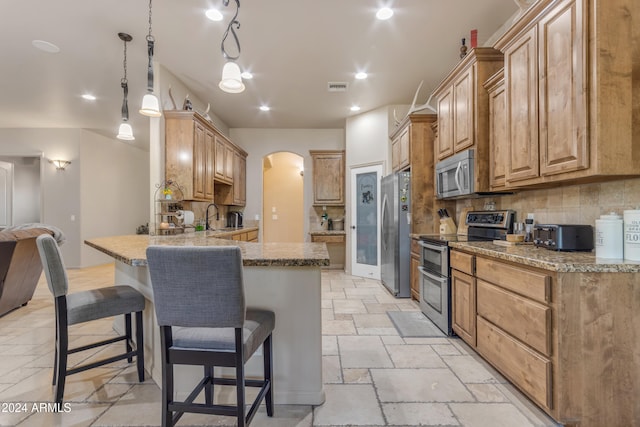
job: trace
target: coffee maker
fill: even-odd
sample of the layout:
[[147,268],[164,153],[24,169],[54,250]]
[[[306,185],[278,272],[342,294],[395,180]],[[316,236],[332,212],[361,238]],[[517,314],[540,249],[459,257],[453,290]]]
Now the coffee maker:
[[243,216],[242,212],[232,211],[231,211],[227,213],[227,227],[234,228],[242,228],[243,226]]

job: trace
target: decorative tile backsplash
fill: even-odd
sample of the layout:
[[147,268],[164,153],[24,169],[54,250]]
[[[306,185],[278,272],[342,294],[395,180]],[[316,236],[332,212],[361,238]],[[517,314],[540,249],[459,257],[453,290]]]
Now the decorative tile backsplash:
[[487,201],[495,200],[497,209],[514,209],[517,213],[516,221],[523,222],[528,213],[533,213],[535,217],[535,223],[587,224],[595,226],[595,220],[603,214],[614,212],[622,215],[623,211],[640,207],[640,178],[626,179],[606,182],[574,185],[552,188],[520,191],[512,195],[459,200],[456,206],[458,214],[456,220],[463,207],[472,206],[476,209],[481,210]]

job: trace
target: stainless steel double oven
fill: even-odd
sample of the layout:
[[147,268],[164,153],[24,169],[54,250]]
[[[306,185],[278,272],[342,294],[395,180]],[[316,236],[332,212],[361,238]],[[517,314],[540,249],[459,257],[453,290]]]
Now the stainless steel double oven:
[[451,292],[449,250],[449,243],[461,241],[490,241],[498,239],[505,240],[505,235],[513,230],[515,212],[510,210],[503,210],[499,211],[473,211],[468,213],[465,221],[468,228],[467,235],[421,235],[419,243],[422,249],[421,264],[418,268],[421,275],[420,303],[421,311],[440,329],[447,335],[452,335],[451,308]]

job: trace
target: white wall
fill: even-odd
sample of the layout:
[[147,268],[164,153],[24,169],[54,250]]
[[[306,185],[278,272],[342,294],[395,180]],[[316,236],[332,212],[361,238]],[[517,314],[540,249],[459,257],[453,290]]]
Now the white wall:
[[[135,148],[127,143],[112,139],[87,131],[83,130],[80,148],[82,179],[80,185],[81,213],[80,217],[82,241],[97,237],[111,236],[135,233],[137,226],[148,223],[149,213],[149,205],[143,201],[149,197],[149,153]],[[86,266],[112,262],[112,258],[84,244],[81,247],[81,265]]]
[[[254,219],[257,214],[261,219],[263,202],[263,181],[262,172],[263,158],[272,153],[283,151],[291,152],[304,157],[304,212],[310,212],[313,200],[312,191],[312,164],[309,150],[330,149],[340,150],[345,148],[344,130],[340,129],[257,129],[231,128],[230,133],[230,139],[236,144],[248,152],[247,163],[247,203],[243,213],[245,221]],[[308,215],[305,215],[305,241],[309,240],[308,234],[309,228]]]
[[[121,142],[97,135],[89,131],[78,129],[0,129],[0,156],[42,156],[41,177],[42,222],[60,228],[66,235],[67,241],[61,248],[66,265],[71,268],[87,267],[92,260],[83,263],[82,254],[85,251],[83,229],[94,230],[102,223],[109,221],[116,223],[110,234],[130,234],[134,232],[126,224],[122,224],[114,217],[87,215],[82,214],[82,206],[106,204],[116,206],[121,204],[122,194],[106,196],[99,192],[81,192],[81,183],[85,180],[91,181],[96,176],[110,176],[116,173],[126,176],[148,176],[148,161],[145,152]],[[99,148],[99,144],[109,144],[125,152],[115,156],[108,151],[93,156],[92,150]],[[123,193],[129,191],[130,200],[144,200],[148,193],[136,194],[136,186],[126,186],[120,189]],[[64,171],[56,169],[54,165],[49,163],[47,159],[59,159],[68,160],[72,162]],[[120,169],[123,157],[129,157],[133,161],[125,168]],[[91,167],[83,167],[83,161],[88,161]],[[140,161],[141,155],[145,161]]]

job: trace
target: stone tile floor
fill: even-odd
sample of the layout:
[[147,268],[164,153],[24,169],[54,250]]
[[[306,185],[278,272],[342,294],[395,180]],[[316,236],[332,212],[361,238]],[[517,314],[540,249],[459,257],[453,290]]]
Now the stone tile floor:
[[[342,272],[326,271],[322,273],[323,363],[326,401],[321,407],[277,405],[272,419],[261,409],[251,426],[273,427],[422,425],[439,426],[508,427],[553,426],[557,425],[457,338],[401,338],[386,315],[387,311],[420,310],[416,303],[406,299],[394,299],[377,281],[347,275]],[[42,277],[33,299],[28,305],[0,318],[0,426],[158,426],[160,422],[160,389],[151,379],[138,384],[134,368],[122,361],[68,377],[65,393],[66,411],[53,413],[43,404],[52,400],[51,382],[54,338],[53,300]],[[71,291],[110,285],[113,281],[113,264],[69,271]],[[72,345],[78,345],[100,335],[113,336],[110,319],[71,327]],[[235,425],[232,418],[187,414],[179,421],[180,426],[216,426]],[[111,351],[104,349],[70,356],[71,366]]]

